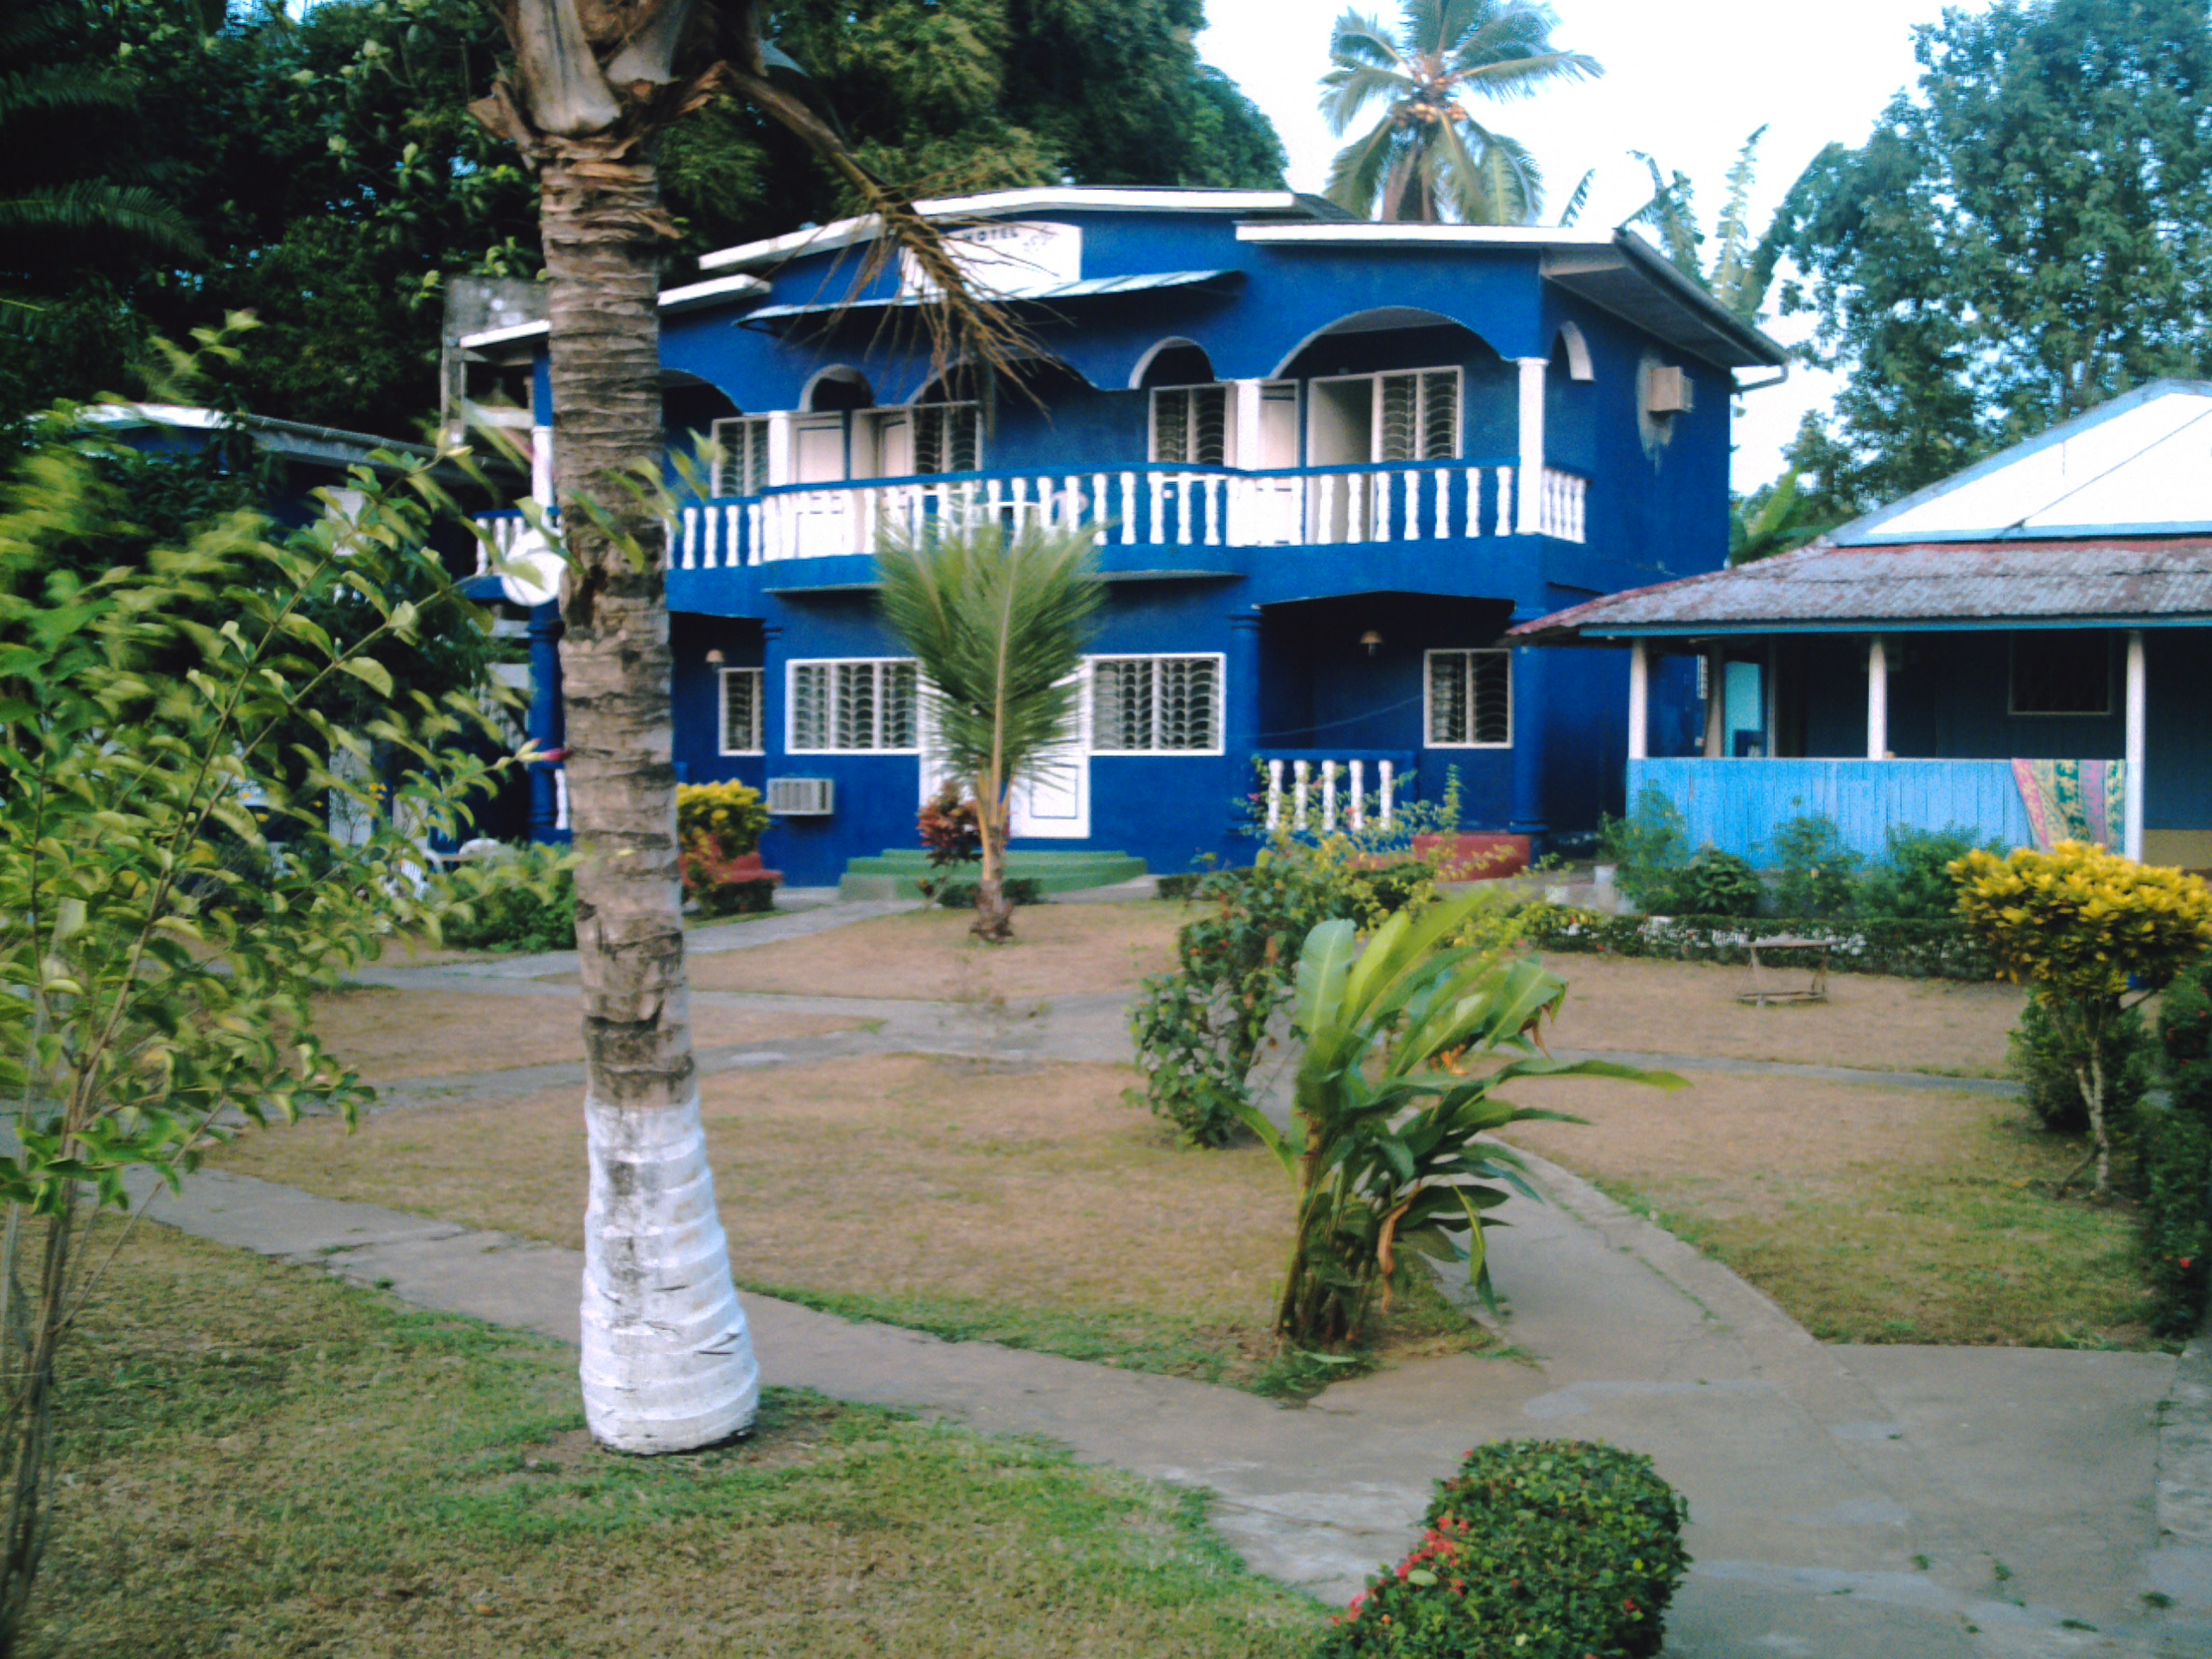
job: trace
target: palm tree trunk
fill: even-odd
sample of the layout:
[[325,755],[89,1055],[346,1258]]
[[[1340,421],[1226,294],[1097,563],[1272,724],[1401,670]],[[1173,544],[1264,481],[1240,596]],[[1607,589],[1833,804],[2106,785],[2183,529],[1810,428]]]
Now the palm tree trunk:
[[1007,790],[996,774],[977,780],[976,800],[981,862],[976,896],[977,915],[971,930],[979,939],[994,944],[1005,942],[1012,937],[1012,906],[1005,898],[1005,862],[1010,808]]
[[[550,287],[550,353],[558,492],[572,563],[562,648],[570,800],[582,863],[576,873],[577,936],[584,999],[589,1178],[582,1327],[583,1391],[590,1430],[605,1445],[637,1452],[683,1451],[713,1443],[748,1427],[757,1408],[759,1373],[734,1287],[706,1153],[689,1026],[671,748],[671,656],[662,563],[666,533],[653,508],[623,488],[626,468],[662,450],[657,299],[660,245],[668,230],[649,148],[634,138],[548,139],[542,174],[542,225]],[[645,555],[642,565],[581,507],[588,499]]]

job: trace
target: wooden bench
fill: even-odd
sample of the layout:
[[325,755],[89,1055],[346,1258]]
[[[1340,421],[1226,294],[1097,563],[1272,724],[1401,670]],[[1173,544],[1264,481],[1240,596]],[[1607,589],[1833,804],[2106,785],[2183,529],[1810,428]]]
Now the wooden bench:
[[[1811,1002],[1826,1001],[1828,955],[1832,941],[1826,938],[1795,936],[1773,936],[1748,941],[1751,986],[1736,999],[1764,1008],[1770,1001]],[[1762,950],[1808,950],[1817,952],[1809,985],[1801,988],[1770,988],[1763,975]]]

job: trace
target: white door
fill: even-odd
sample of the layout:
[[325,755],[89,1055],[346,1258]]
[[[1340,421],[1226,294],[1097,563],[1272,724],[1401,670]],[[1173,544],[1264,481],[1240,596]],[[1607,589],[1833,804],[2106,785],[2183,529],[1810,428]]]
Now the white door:
[[1090,835],[1090,677],[1087,665],[1071,678],[1077,695],[1060,743],[1038,760],[1029,774],[1017,779],[1010,796],[1010,836],[1016,838],[1087,839]]
[[[1300,466],[1297,382],[1272,382],[1261,386],[1257,409],[1257,431],[1249,435],[1239,432],[1240,465],[1254,472],[1293,472]],[[1249,481],[1249,526],[1248,545],[1291,545],[1302,541],[1303,480],[1295,476],[1259,477]]]
[[[852,492],[842,487],[794,493],[789,499],[794,516],[793,544],[798,557],[829,556],[857,551],[852,528]],[[794,484],[843,484],[847,478],[846,420],[842,412],[796,416],[792,427]]]

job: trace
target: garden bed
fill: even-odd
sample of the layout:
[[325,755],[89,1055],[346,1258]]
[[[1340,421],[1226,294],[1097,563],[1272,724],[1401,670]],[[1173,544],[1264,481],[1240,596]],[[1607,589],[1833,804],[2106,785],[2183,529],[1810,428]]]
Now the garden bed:
[[[1121,1096],[1133,1074],[1118,1066],[995,1064],[899,1056],[703,1077],[700,1084],[718,1196],[741,1282],[842,1313],[1273,1392],[1306,1392],[1326,1374],[1278,1360],[1270,1332],[1290,1230],[1290,1193],[1279,1165],[1255,1145],[1215,1154],[1189,1153]],[[586,1159],[574,1090],[507,1102],[368,1116],[352,1137],[330,1121],[250,1135],[214,1160],[219,1166],[337,1198],[364,1200],[581,1248]],[[1460,1351],[1481,1341],[1478,1329],[1426,1287],[1385,1332],[1385,1353]],[[485,1146],[498,1147],[498,1179],[484,1177]]]
[[803,1654],[810,1659],[1304,1659],[1323,1618],[1309,1599],[1248,1573],[1205,1524],[1203,1500],[1018,1443],[783,1391],[768,1395],[756,1434],[696,1456],[640,1459],[598,1450],[582,1428],[572,1349],[453,1317],[413,1312],[322,1277],[151,1227],[137,1235],[91,1304],[64,1363],[59,1504],[24,1647],[40,1655],[175,1659],[250,1653],[262,1659],[341,1654],[378,1659]]
[[1014,944],[986,946],[969,934],[971,913],[926,911],[891,916],[748,950],[696,957],[689,965],[693,989],[857,997],[952,1001],[1105,993],[1134,988],[1139,979],[1172,966],[1176,933],[1189,914],[1179,903],[1135,901],[1126,903],[1038,906],[1016,912]]

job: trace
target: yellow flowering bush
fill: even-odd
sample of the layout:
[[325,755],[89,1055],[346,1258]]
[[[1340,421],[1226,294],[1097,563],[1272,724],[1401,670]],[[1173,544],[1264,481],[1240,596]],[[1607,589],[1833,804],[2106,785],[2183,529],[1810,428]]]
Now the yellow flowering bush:
[[2005,857],[1978,849],[1948,866],[1959,889],[1958,911],[1962,923],[1990,952],[2004,976],[2030,986],[2065,1046],[2075,1054],[2095,1139],[2096,1192],[2101,1197],[2109,1186],[2110,1138],[2105,1114],[2113,1043],[2125,1012],[2164,988],[2212,946],[2212,893],[2200,878],[2173,869],[2145,866],[2091,844],[2062,841],[2048,853],[2021,849]]
[[678,839],[681,849],[689,858],[710,865],[721,865],[755,851],[770,819],[759,791],[738,781],[730,782],[679,785],[677,791]]

